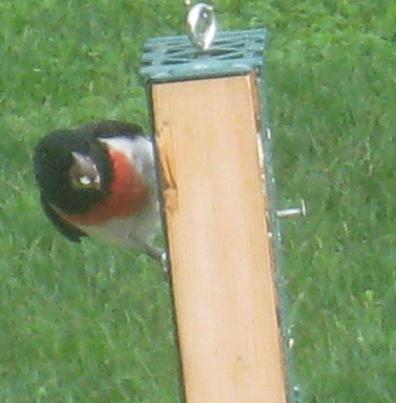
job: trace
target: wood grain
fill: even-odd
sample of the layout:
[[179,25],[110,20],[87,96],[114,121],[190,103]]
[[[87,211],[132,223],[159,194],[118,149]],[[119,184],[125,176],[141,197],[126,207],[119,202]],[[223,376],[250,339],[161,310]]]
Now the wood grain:
[[266,216],[266,198],[263,174],[258,146],[258,102],[255,75],[158,84],[151,86],[157,149],[163,183],[163,193],[172,271],[172,281],[187,403],[282,403],[286,401],[283,362],[276,312],[277,297],[273,275],[273,263]]

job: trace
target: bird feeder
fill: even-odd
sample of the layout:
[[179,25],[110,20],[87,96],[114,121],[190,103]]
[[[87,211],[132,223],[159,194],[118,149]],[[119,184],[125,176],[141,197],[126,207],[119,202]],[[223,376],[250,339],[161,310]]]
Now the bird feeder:
[[273,245],[278,242],[277,215],[273,205],[273,179],[271,167],[270,132],[263,117],[266,113],[263,83],[263,53],[265,49],[266,30],[260,29],[219,33],[213,35],[211,46],[199,46],[186,35],[149,39],[145,45],[141,73],[146,83],[151,110],[164,225],[167,241],[167,255],[175,313],[185,399],[189,403],[280,403],[291,401],[290,382],[286,382],[287,368],[286,352],[287,336],[281,324],[279,289],[280,279],[275,265],[276,249]]

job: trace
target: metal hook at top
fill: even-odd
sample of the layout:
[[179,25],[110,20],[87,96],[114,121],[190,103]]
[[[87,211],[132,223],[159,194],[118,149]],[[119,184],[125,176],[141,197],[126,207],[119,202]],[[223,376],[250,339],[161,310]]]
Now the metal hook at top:
[[212,44],[217,31],[217,25],[213,6],[203,3],[198,3],[192,6],[190,0],[186,0],[185,4],[190,7],[187,16],[187,24],[191,41],[199,48],[204,51],[208,50]]

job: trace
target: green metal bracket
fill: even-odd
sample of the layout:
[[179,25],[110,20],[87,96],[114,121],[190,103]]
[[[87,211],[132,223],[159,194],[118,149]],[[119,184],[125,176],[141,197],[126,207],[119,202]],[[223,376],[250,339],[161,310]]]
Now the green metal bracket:
[[188,36],[177,36],[149,39],[145,44],[140,73],[145,81],[154,82],[165,82],[224,76],[245,74],[255,69],[259,69],[263,63],[263,53],[265,46],[266,30],[262,29],[240,31],[221,32],[216,35],[214,42],[210,49],[206,51],[202,51],[192,44]]

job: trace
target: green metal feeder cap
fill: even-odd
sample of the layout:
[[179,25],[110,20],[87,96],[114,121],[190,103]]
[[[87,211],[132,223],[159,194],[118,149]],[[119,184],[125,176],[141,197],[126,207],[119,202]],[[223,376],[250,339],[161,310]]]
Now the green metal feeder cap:
[[209,49],[203,51],[193,45],[188,36],[175,36],[150,39],[145,43],[140,72],[145,82],[167,82],[245,74],[255,69],[260,69],[263,63],[263,54],[267,33],[266,29],[254,29],[241,31],[219,32],[216,36],[213,43]]

